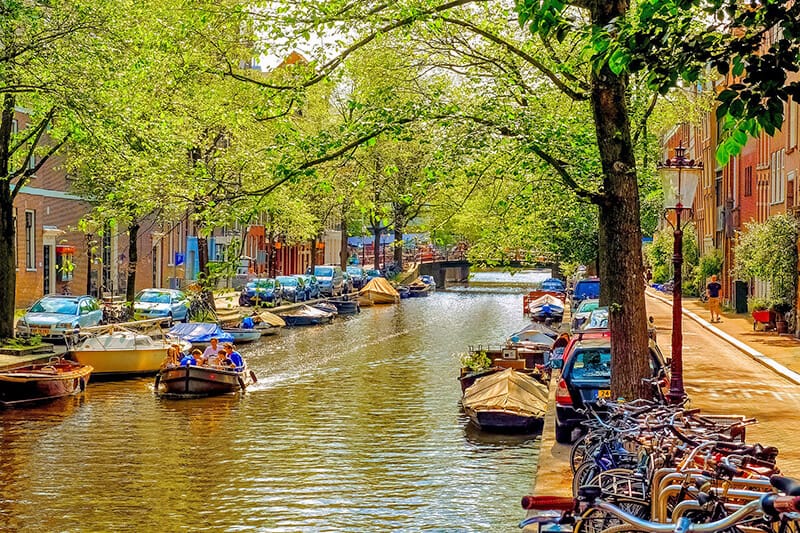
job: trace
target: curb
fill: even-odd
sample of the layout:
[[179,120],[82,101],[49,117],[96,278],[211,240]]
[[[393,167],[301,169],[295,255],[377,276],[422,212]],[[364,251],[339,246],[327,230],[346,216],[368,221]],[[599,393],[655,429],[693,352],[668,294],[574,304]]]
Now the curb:
[[[682,313],[692,319],[702,327],[732,345],[743,353],[796,385],[800,385],[800,374],[789,369],[748,345],[716,327],[696,314],[682,307]],[[647,291],[644,293],[649,297],[656,299],[671,306],[673,305],[673,301]]]

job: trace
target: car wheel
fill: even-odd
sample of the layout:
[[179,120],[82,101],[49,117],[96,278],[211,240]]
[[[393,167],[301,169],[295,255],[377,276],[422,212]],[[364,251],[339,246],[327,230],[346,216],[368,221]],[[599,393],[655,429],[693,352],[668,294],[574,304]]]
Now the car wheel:
[[555,438],[556,442],[563,444],[569,444],[572,442],[572,438],[573,428],[568,425],[561,425],[556,422],[555,431]]
[[167,315],[166,320],[167,327],[172,327],[174,322],[172,313],[171,312]]

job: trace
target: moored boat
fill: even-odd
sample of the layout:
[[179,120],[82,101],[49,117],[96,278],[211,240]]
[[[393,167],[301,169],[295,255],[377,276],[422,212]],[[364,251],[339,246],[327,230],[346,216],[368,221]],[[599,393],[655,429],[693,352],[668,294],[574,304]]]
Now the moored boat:
[[432,290],[432,286],[426,283],[419,278],[408,285],[409,292],[409,296],[413,298],[416,297],[424,297],[429,295]]
[[156,393],[166,397],[185,398],[204,397],[243,391],[250,385],[257,381],[255,374],[246,368],[239,370],[214,366],[206,366],[188,365],[186,366],[168,366],[164,368],[157,374],[154,388]]
[[180,323],[174,325],[168,332],[173,336],[185,340],[196,346],[201,345],[206,345],[210,342],[211,338],[217,338],[220,343],[233,342],[234,339],[232,335],[223,331],[219,324],[213,323]]
[[385,278],[372,278],[359,292],[359,304],[362,306],[368,306],[378,304],[389,304],[398,303],[400,298],[399,294]]
[[360,306],[358,300],[336,299],[329,299],[328,302],[332,304],[337,308],[338,314],[354,314],[360,312]]
[[304,305],[297,308],[281,312],[279,315],[285,322],[287,326],[303,326],[321,324],[329,322],[333,319],[333,314],[323,311],[307,305]]
[[[70,350],[71,357],[80,363],[94,367],[94,376],[115,377],[155,374],[159,370],[167,350],[172,343],[165,337],[156,339],[144,332],[136,331],[117,324],[92,329],[91,334]],[[181,349],[187,352],[191,347],[191,343],[181,340]],[[160,334],[160,328],[156,328]]]
[[463,393],[462,404],[471,421],[481,429],[486,431],[509,432],[531,431],[541,423],[546,411],[548,392],[547,386],[525,374],[509,368],[480,378]]
[[277,335],[282,328],[286,326],[286,322],[278,316],[272,313],[265,311],[261,311],[253,316],[255,329],[260,332],[262,336]]
[[237,344],[253,342],[261,338],[262,332],[254,328],[223,328],[223,331],[233,336],[233,342]]
[[564,302],[557,297],[547,294],[529,302],[527,307],[528,313],[533,321],[543,322],[548,320],[554,322],[562,322],[564,311]]
[[9,407],[59,398],[81,392],[85,389],[93,370],[91,366],[78,363],[60,358],[51,358],[48,362],[31,364],[7,370],[0,372],[0,406]]

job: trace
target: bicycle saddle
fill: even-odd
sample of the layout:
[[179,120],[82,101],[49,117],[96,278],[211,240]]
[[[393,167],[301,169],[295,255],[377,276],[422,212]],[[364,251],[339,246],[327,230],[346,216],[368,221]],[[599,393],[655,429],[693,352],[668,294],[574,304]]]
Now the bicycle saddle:
[[601,496],[602,492],[601,487],[592,485],[588,485],[578,488],[578,498],[585,501],[589,502],[593,502]]
[[800,496],[800,482],[790,478],[777,475],[770,476],[770,483],[778,490],[790,496]]

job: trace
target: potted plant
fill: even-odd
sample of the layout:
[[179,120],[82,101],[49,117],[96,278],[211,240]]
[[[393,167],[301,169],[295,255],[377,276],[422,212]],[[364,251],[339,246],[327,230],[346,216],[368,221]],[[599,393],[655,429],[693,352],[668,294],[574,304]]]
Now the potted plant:
[[763,325],[763,329],[767,330],[775,328],[775,312],[770,308],[771,306],[769,301],[763,298],[754,298],[750,300],[750,305],[752,310],[753,324],[754,331],[760,323]]

